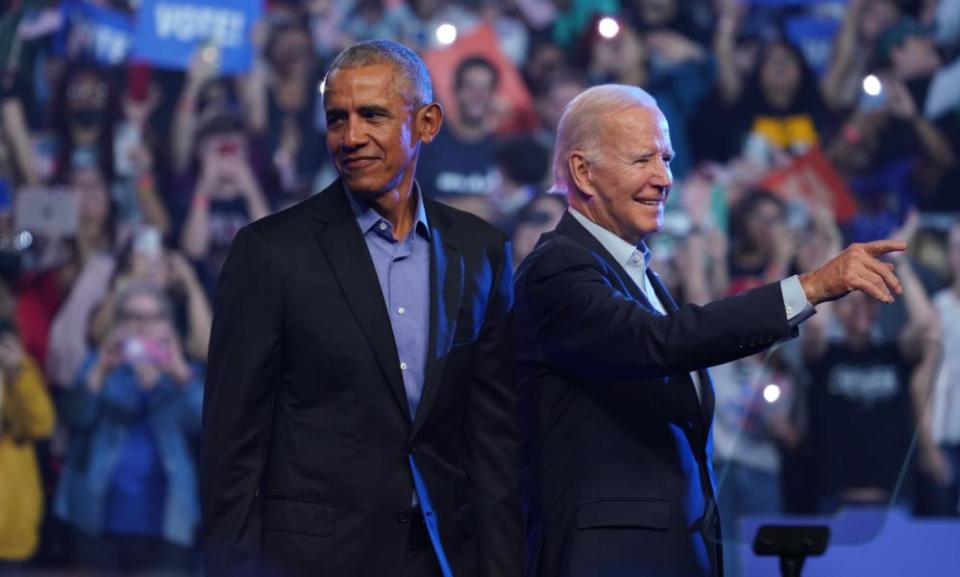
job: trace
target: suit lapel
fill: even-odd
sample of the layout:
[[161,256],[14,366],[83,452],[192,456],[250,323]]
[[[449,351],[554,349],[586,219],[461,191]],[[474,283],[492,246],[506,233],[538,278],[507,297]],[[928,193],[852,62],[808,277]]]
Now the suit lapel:
[[[700,382],[702,399],[699,400],[698,404],[700,408],[701,418],[707,429],[709,429],[711,422],[714,409],[715,399],[712,383],[708,371],[701,369],[697,371]],[[657,273],[648,267],[647,275],[652,287],[663,305],[668,312],[673,312],[679,308],[668,291]],[[691,389],[694,384],[691,382]]]
[[385,303],[373,263],[352,209],[338,180],[316,197],[314,215],[321,225],[315,234],[315,238],[327,259],[352,312],[357,320],[400,407],[409,417],[410,412],[400,370],[397,350]]
[[[565,213],[556,229],[557,233],[573,239],[601,257],[612,271],[622,291],[634,298],[650,310],[658,314],[655,308],[644,292],[633,280],[626,271],[605,248],[602,243],[587,230],[569,213]],[[682,375],[678,376],[690,385],[680,392],[685,404],[698,406],[702,421],[708,429],[714,408],[714,395],[709,375],[706,370],[701,370],[697,372],[701,382],[703,401],[698,401],[694,385],[688,376]],[[677,309],[677,305],[655,272],[647,267],[647,274],[657,296],[667,312],[672,312]]]
[[623,267],[603,245],[600,241],[577,221],[568,211],[562,217],[556,228],[556,232],[573,239],[601,257],[613,273],[621,291],[627,294],[641,303],[647,308],[657,314],[656,309],[641,289],[636,284]]
[[463,294],[464,266],[462,254],[451,240],[450,219],[440,206],[429,198],[423,198],[430,227],[430,319],[428,353],[425,366],[424,381],[420,402],[413,426],[412,435],[416,435],[423,426],[435,399],[441,384],[443,371],[456,329],[457,318]]

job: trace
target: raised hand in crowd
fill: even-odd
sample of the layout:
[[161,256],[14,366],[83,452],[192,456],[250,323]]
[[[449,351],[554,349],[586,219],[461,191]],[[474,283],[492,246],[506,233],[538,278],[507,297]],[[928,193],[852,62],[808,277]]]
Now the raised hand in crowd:
[[677,64],[688,61],[702,59],[707,55],[701,46],[689,38],[673,30],[663,29],[645,33],[645,41],[648,49],[659,57],[665,64]]
[[115,324],[100,343],[96,360],[88,373],[84,384],[88,393],[95,394],[100,392],[107,376],[124,362],[124,353],[123,348],[125,339],[129,333],[128,327],[120,324]]
[[170,376],[175,383],[181,386],[188,384],[194,376],[180,341],[173,326],[169,321],[159,326],[155,335],[156,341],[165,353],[158,358],[157,367],[161,373]]
[[200,97],[203,91],[217,76],[217,64],[212,58],[212,53],[199,47],[194,53],[191,59],[173,120],[170,143],[170,151],[174,172],[181,173],[186,171],[194,153],[194,138],[197,125],[198,109]]

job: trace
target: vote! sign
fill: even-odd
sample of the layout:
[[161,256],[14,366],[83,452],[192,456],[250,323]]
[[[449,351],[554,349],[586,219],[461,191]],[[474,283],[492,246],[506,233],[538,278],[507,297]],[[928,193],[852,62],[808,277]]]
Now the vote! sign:
[[134,40],[134,57],[158,67],[177,69],[187,68],[194,51],[201,47],[209,46],[216,51],[216,64],[220,73],[227,74],[243,73],[249,70],[253,57],[253,47],[251,41],[251,27],[263,14],[262,0],[142,0],[137,13]]
[[126,61],[130,52],[133,33],[133,25],[128,15],[122,11],[113,10],[77,0],[65,2],[61,5],[67,24],[64,30],[67,34],[66,43],[61,38],[61,47],[70,58],[83,57],[103,65],[117,65]]

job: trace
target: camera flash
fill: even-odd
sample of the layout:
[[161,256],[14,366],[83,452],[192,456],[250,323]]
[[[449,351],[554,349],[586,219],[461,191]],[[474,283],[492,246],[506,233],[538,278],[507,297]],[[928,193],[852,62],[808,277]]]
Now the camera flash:
[[436,38],[439,43],[445,45],[453,44],[457,37],[457,30],[455,26],[449,23],[444,23],[437,27],[436,32]]
[[763,395],[766,402],[770,403],[774,403],[781,397],[781,392],[779,386],[771,383],[766,386],[763,391]]
[[607,39],[612,39],[619,33],[620,27],[617,21],[611,17],[603,17],[598,24],[598,31],[601,36]]

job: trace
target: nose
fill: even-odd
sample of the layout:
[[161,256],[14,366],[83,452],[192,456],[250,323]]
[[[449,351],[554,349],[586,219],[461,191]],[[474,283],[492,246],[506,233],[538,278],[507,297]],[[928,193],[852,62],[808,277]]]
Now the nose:
[[653,175],[651,179],[651,184],[660,189],[665,194],[668,192],[673,182],[672,172],[669,165],[668,161],[661,158],[656,161]]
[[367,136],[363,128],[362,123],[355,119],[347,119],[344,129],[342,139],[343,147],[349,150],[354,150],[363,146],[366,142]]

